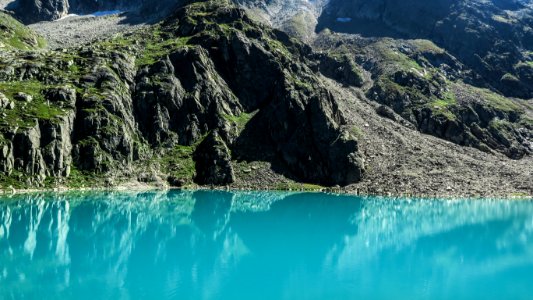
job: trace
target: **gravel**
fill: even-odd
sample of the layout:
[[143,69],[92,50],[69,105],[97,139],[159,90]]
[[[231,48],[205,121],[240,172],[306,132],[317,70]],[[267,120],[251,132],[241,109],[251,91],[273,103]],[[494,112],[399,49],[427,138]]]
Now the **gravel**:
[[[106,38],[118,33],[132,31],[144,26],[155,20],[152,18],[148,18],[132,13],[125,12],[117,14],[100,16],[87,15],[85,16],[73,16],[61,20],[46,22],[41,22],[29,25],[29,27],[42,36],[48,41],[48,48],[53,49],[75,47],[86,44],[98,39]],[[17,1],[9,0],[0,0],[0,9],[6,9],[9,4]]]
[[512,160],[499,153],[486,153],[473,148],[460,146],[436,137],[423,134],[386,118],[380,117],[375,111],[379,105],[365,97],[361,90],[341,87],[338,83],[324,78],[325,82],[334,90],[339,99],[343,99],[340,104],[350,124],[361,130],[360,147],[366,159],[367,172],[362,182],[347,187],[346,191],[354,193],[388,195],[407,195],[459,197],[504,197],[533,195],[533,157],[529,156],[519,160]]
[[141,17],[127,13],[115,14],[96,17],[91,15],[85,16],[74,16],[59,20],[50,22],[42,22],[30,25],[33,30],[47,39],[49,48],[53,49],[75,47],[89,43],[98,39],[103,39],[118,33],[136,30],[148,24]]

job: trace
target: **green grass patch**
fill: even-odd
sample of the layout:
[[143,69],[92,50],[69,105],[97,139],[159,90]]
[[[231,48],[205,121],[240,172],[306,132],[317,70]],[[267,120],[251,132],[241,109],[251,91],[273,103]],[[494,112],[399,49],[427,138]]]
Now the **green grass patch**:
[[415,60],[391,46],[391,44],[385,41],[381,41],[376,43],[374,49],[375,47],[376,52],[383,60],[386,63],[394,65],[395,68],[404,70],[408,71],[413,69],[420,72],[424,72],[424,68]]
[[522,112],[523,108],[517,104],[511,99],[498,94],[487,89],[478,88],[474,87],[470,87],[474,92],[476,94],[490,106],[495,109],[506,112]]
[[236,116],[228,114],[223,114],[223,118],[228,121],[234,123],[237,127],[239,131],[241,131],[245,128],[246,124],[250,121],[257,112],[258,111],[251,113],[241,113],[240,115]]
[[22,24],[10,16],[0,11],[0,44],[12,49],[23,50],[34,50],[44,48],[46,45],[46,41],[27,27]]
[[360,139],[364,137],[364,133],[363,132],[359,127],[355,126],[351,126],[349,129],[349,131],[356,139]]
[[7,189],[11,188],[18,189],[23,189],[28,188],[27,184],[26,182],[29,177],[23,173],[15,170],[14,169],[10,175],[7,175],[0,172],[0,187],[3,189]]
[[429,40],[417,39],[418,40],[413,40],[413,44],[417,47],[417,51],[422,52],[426,52],[438,54],[442,54],[446,51],[445,50],[439,47]]
[[[70,188],[80,188],[93,187],[102,186],[104,181],[104,177],[93,172],[90,172],[79,170],[72,164],[70,174],[68,178],[66,178],[66,185]],[[49,185],[53,185],[54,183],[50,181]]]
[[136,61],[137,66],[151,65],[165,57],[173,52],[183,48],[187,46],[190,39],[190,37],[178,37],[180,38],[175,38],[164,40],[160,42],[147,43],[143,51]]
[[444,93],[442,98],[438,99],[432,99],[432,101],[428,103],[428,107],[431,108],[434,114],[443,116],[450,120],[455,120],[456,118],[455,114],[450,110],[457,106],[457,100],[455,94],[449,91]]
[[193,156],[196,146],[185,146],[179,145],[174,147],[174,148],[163,154],[156,160],[160,165],[161,171],[170,176],[173,176],[184,181],[188,184],[192,183],[194,178],[196,175],[196,165],[193,159]]
[[[15,82],[0,82],[0,91],[9,99],[15,103],[15,108],[11,110],[7,109],[2,111],[7,115],[4,118],[0,119],[0,126],[9,126],[13,127],[17,126],[22,127],[31,127],[35,125],[35,119],[53,120],[65,114],[65,111],[52,103],[47,102],[43,95],[43,91],[54,86],[45,85],[37,81],[17,81]],[[25,93],[33,98],[31,102],[20,101],[15,99],[16,94],[20,92]]]

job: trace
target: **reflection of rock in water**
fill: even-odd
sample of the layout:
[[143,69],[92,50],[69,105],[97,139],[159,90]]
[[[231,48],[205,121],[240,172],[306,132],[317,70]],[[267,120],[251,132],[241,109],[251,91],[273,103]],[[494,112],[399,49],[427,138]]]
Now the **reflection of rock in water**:
[[[275,298],[320,297],[335,282],[354,279],[370,283],[368,287],[383,284],[380,278],[405,275],[401,270],[416,262],[415,275],[425,272],[433,265],[443,265],[460,279],[468,273],[458,267],[470,265],[468,269],[486,273],[515,265],[533,264],[533,205],[529,202],[485,201],[412,201],[399,199],[361,198],[319,194],[275,193],[235,193],[203,191],[173,192],[64,194],[60,196],[44,195],[28,195],[0,201],[0,298],[36,297],[43,294],[63,297],[95,285],[99,290],[86,290],[88,297],[124,298],[145,293],[161,298],[231,298],[239,296],[254,296],[268,280],[269,290],[264,292],[265,297]],[[287,286],[308,286],[298,295],[280,295]],[[481,252],[488,253],[487,260],[478,260],[476,255]],[[361,295],[374,292],[360,287]],[[465,233],[472,244],[464,246]],[[434,274],[433,280],[443,280]]]
[[[499,272],[505,272],[514,268],[527,268],[533,265],[533,204],[527,201],[477,200],[410,200],[402,199],[370,198],[364,200],[361,213],[356,215],[353,222],[358,228],[357,233],[346,238],[340,247],[332,248],[328,255],[327,267],[331,272],[331,279],[322,283],[326,285],[336,280],[348,280],[367,283],[358,290],[361,295],[368,295],[374,293],[377,286],[386,291],[392,291],[384,298],[395,298],[394,291],[401,289],[405,295],[415,297],[420,294],[433,295],[447,295],[452,282],[460,287],[476,281],[483,282],[485,276],[490,278]],[[500,278],[499,286],[489,287],[482,293],[471,287],[464,291],[463,298],[475,298],[485,293],[492,299],[504,298],[506,287],[513,284],[518,287],[523,283],[519,280],[514,282],[503,282]],[[394,284],[406,281],[401,277],[409,277],[412,285],[408,288]],[[510,275],[507,280],[514,281]]]
[[[338,201],[327,210],[326,202],[344,198],[284,193],[233,193],[200,191],[196,192],[153,192],[133,194],[109,193],[66,194],[53,198],[49,195],[31,195],[19,197],[0,203],[0,261],[5,262],[7,272],[0,271],[0,283],[11,286],[9,290],[36,295],[51,287],[27,286],[23,282],[37,282],[47,277],[56,279],[53,285],[62,289],[81,287],[87,281],[101,282],[102,287],[123,286],[131,290],[139,289],[148,275],[161,284],[152,288],[173,295],[186,293],[179,287],[196,285],[192,281],[199,281],[198,290],[188,291],[196,295],[208,295],[222,280],[219,270],[235,268],[242,259],[253,252],[255,259],[273,260],[284,251],[289,252],[291,257],[298,258],[300,247],[317,237],[312,250],[319,264],[320,259],[333,244],[340,241],[341,234],[350,233],[342,229],[353,212],[353,202],[346,201],[344,217],[338,214]],[[100,292],[119,297],[123,291],[113,289]],[[282,246],[276,241],[283,237],[287,243]],[[191,278],[191,272],[195,273],[196,278]],[[50,274],[64,274],[58,277]]]
[[378,198],[365,199],[362,211],[355,217],[354,222],[358,228],[358,233],[347,240],[358,249],[351,249],[356,253],[359,260],[369,259],[360,254],[372,256],[376,255],[382,250],[388,248],[395,248],[400,249],[408,246],[422,238],[445,233],[464,227],[511,219],[516,216],[533,216],[533,206],[528,203],[502,201],[500,200],[486,201],[438,200],[433,201],[423,200],[414,200]]

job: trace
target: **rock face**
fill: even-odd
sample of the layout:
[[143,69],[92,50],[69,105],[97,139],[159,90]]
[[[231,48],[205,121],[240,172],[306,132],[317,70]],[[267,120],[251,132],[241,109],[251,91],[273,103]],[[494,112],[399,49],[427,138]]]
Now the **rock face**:
[[[487,152],[500,152],[515,160],[533,154],[533,106],[530,100],[506,97],[506,85],[513,94],[522,91],[527,96],[531,64],[526,60],[528,43],[525,33],[515,40],[501,40],[516,48],[497,48],[480,37],[478,46],[492,45],[488,53],[474,51],[483,63],[471,65],[467,57],[472,49],[467,47],[459,55],[428,40],[409,40],[393,39],[387,36],[430,37],[437,33],[424,23],[450,17],[463,1],[414,2],[410,7],[417,13],[428,11],[416,27],[411,15],[404,19],[395,16],[395,1],[352,1],[354,15],[334,14],[337,3],[331,1],[321,20],[345,24],[334,29],[348,31],[356,20],[371,21],[384,37],[368,37],[324,31],[317,35],[311,47],[283,32],[252,20],[246,12],[227,1],[212,0],[181,5],[160,23],[76,48],[53,51],[33,51],[37,47],[10,47],[0,53],[0,181],[3,186],[83,185],[98,182],[108,184],[133,178],[162,185],[183,186],[194,182],[209,185],[229,185],[253,167],[268,166],[270,173],[301,182],[331,186],[355,184],[365,176],[365,161],[359,140],[363,135],[358,114],[382,116],[405,127]],[[527,6],[505,2],[474,2],[464,9],[490,5],[492,18],[504,7],[519,10],[521,18],[527,18]],[[248,8],[294,6],[301,1],[271,1],[263,7],[259,0]],[[107,4],[94,2],[89,10],[110,9],[127,3],[111,1]],[[358,101],[374,106],[372,112],[346,109]],[[508,72],[495,81],[488,69]],[[67,5],[81,9],[85,2],[70,1]],[[14,32],[11,21],[0,24]],[[440,8],[437,15],[430,13],[435,7]],[[376,155],[370,155],[369,161],[376,161]],[[476,16],[473,20],[481,20],[487,16]],[[148,5],[148,1],[130,5]]]
[[161,0],[157,1],[151,0],[134,0],[130,1],[126,0],[99,1],[87,0],[19,0],[13,8],[20,20],[27,24],[36,23],[42,21],[49,21],[56,20],[68,14],[87,14],[102,11],[115,11],[115,10],[141,13],[145,16],[150,16],[154,15],[165,16],[169,14],[174,8],[189,1],[186,0]]
[[[408,127],[414,127],[424,133],[433,135],[463,146],[473,147],[486,151],[496,150],[516,160],[533,153],[531,134],[533,123],[530,118],[533,108],[529,101],[505,97],[495,91],[485,79],[446,51],[427,40],[415,40],[407,41],[387,39],[370,39],[336,34],[322,33],[314,45],[325,52],[321,55],[337,57],[350,56],[352,61],[356,61],[369,76],[362,89],[367,98],[384,105],[376,111],[381,115]],[[344,62],[344,68],[348,68],[349,63]]]
[[[16,120],[22,111],[3,109],[7,117],[0,127],[2,133],[0,157],[5,177],[14,172],[31,184],[44,184],[47,178],[68,178],[73,169],[79,174],[120,174],[134,177],[136,170],[154,169],[154,178],[170,178],[172,185],[195,181],[201,184],[225,185],[234,181],[233,161],[238,152],[240,159],[266,160],[276,164],[278,171],[300,181],[330,185],[344,185],[359,181],[364,173],[363,159],[358,150],[357,139],[344,128],[345,120],[338,107],[338,101],[320,81],[313,69],[312,52],[310,48],[291,39],[283,33],[255,23],[244,12],[223,1],[205,1],[181,7],[163,23],[138,32],[69,51],[39,53],[26,61],[13,52],[9,68],[0,69],[0,88],[6,90],[5,97],[30,113],[26,118]],[[260,157],[246,148],[259,136],[269,153]],[[21,87],[25,87],[33,101],[24,101],[16,95]]]
[[25,23],[35,23],[40,21],[44,21],[55,20],[60,18],[68,14],[70,6],[68,0],[19,0],[15,9],[18,17]]
[[533,32],[529,29],[533,19],[533,9],[530,3],[511,0],[483,1],[473,0],[442,0],[428,1],[416,0],[402,1],[380,0],[333,0],[328,3],[319,20],[317,31],[328,28],[338,32],[358,33],[368,37],[388,37],[430,40],[456,57],[465,65],[479,74],[493,87],[507,96],[517,97],[526,99],[533,98],[532,66],[526,63],[531,60],[530,53],[533,48]]
[[194,159],[196,162],[196,181],[201,184],[206,185],[224,185],[234,183],[234,173],[231,161],[230,151],[224,141],[219,137],[217,132],[209,134],[199,145],[194,154]]

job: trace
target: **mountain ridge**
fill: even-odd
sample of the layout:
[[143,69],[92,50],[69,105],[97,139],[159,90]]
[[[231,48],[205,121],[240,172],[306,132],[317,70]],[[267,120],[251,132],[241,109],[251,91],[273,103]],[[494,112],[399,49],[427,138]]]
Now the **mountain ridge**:
[[[82,46],[53,50],[37,48],[11,50],[0,53],[0,111],[4,118],[0,128],[2,187],[113,186],[132,181],[162,186],[189,186],[195,184],[247,188],[318,189],[322,186],[345,186],[341,190],[364,193],[413,193],[451,195],[461,192],[476,195],[533,194],[531,178],[533,143],[533,103],[529,100],[503,96],[483,75],[446,50],[428,40],[373,37],[335,32],[327,29],[315,34],[302,36],[306,31],[295,30],[287,34],[259,21],[253,7],[239,9],[228,1],[194,1],[175,10],[161,22],[91,41]],[[288,13],[288,19],[274,25],[284,28],[289,23],[297,30]]]

